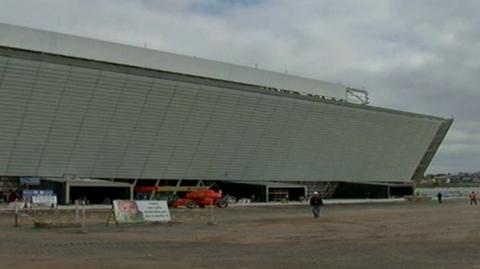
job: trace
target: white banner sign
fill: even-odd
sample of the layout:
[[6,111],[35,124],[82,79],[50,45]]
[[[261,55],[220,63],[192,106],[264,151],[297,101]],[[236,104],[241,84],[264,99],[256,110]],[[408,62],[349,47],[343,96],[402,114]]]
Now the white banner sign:
[[32,197],[32,204],[45,206],[52,207],[56,207],[57,203],[57,196],[55,195],[38,195]]
[[148,201],[140,200],[136,201],[132,200],[114,200],[113,202],[116,221],[120,223],[150,222],[167,222],[171,220],[171,216],[166,201]]

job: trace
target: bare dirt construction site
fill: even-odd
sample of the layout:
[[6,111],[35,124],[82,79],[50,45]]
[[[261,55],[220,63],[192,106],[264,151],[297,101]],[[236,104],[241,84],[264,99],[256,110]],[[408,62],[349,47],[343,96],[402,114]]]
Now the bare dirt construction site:
[[[87,232],[82,233],[79,228],[33,228],[32,222],[27,217],[21,218],[21,227],[13,227],[13,214],[0,213],[0,268],[220,268],[464,268],[480,268],[480,206],[470,206],[466,200],[453,200],[438,204],[432,201],[424,202],[406,202],[347,205],[324,205],[319,219],[313,219],[308,206],[299,205],[239,207],[214,210],[216,225],[209,225],[208,209],[172,209],[174,220],[171,224],[110,225],[106,227],[107,212],[88,212]],[[50,212],[52,218],[59,219],[73,212]]]

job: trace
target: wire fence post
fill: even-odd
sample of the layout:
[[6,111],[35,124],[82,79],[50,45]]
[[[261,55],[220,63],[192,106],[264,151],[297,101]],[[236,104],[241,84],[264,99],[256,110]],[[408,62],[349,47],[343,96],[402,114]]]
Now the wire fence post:
[[210,225],[216,225],[216,222],[214,214],[214,209],[215,205],[213,203],[213,198],[212,201],[210,203],[208,214],[208,220],[207,224]]
[[77,224],[80,220],[79,219],[79,200],[75,200],[75,221]]
[[19,210],[17,201],[15,201],[14,204],[14,227],[18,227],[19,225]]
[[86,233],[87,232],[86,227],[85,219],[86,217],[86,208],[85,210],[86,205],[86,201],[84,199],[82,202],[82,208],[81,225],[81,231],[82,233]]

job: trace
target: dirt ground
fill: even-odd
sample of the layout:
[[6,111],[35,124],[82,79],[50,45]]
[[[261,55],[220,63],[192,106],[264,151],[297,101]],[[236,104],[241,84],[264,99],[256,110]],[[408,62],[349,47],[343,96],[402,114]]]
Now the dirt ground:
[[[405,202],[378,204],[328,205],[322,208],[320,219],[312,218],[309,207],[299,205],[240,207],[214,210],[216,225],[209,225],[208,209],[176,209],[172,211],[175,222],[170,224],[111,225],[105,226],[108,212],[88,212],[87,233],[82,233],[79,228],[34,228],[29,218],[21,218],[21,227],[13,227],[13,215],[5,213],[0,214],[0,268],[190,268],[417,268],[480,268],[480,206],[470,206],[465,200],[447,201],[440,205],[432,201],[424,202]],[[59,221],[72,215],[64,211],[52,213],[49,217]]]

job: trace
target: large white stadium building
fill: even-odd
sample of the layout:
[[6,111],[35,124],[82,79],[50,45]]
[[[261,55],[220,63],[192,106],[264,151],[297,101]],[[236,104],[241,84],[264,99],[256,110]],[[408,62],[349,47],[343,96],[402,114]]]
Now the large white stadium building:
[[[0,173],[3,183],[25,177],[56,180],[68,185],[70,180],[89,179],[121,181],[134,184],[141,180],[151,180],[158,185],[160,180],[200,180],[223,183],[277,184],[278,188],[288,188],[289,184],[314,182],[387,183],[411,183],[413,179],[422,177],[453,121],[443,118],[369,106],[366,92],[327,82],[203,59],[40,30],[4,24],[0,24]],[[68,203],[71,198],[69,192],[64,199]]]

